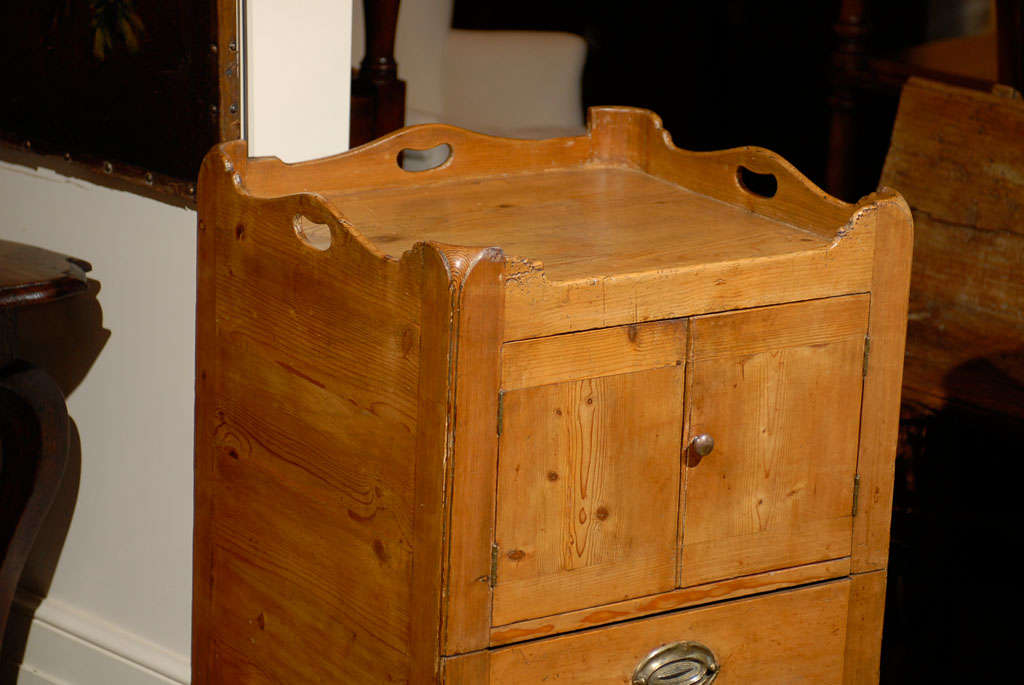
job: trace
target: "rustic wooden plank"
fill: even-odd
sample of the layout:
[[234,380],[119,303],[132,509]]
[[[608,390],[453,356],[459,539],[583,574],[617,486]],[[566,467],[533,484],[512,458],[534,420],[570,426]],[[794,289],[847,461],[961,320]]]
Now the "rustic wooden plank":
[[[725,534],[706,540],[696,540],[687,537],[691,527],[685,528],[680,567],[680,585],[685,587],[712,582],[716,580],[740,577],[765,570],[808,564],[847,554],[850,546],[851,522],[849,504],[853,487],[852,474],[846,484],[846,491],[839,494],[839,499],[847,504],[846,515],[808,521],[783,521],[779,531],[761,531],[732,535]],[[751,515],[750,510],[735,512],[735,518],[740,519],[742,514]],[[683,515],[690,516],[689,507]]]
[[503,345],[501,357],[501,387],[505,391],[584,378],[633,372],[682,364],[685,358],[686,320],[676,320],[624,326],[509,343]]
[[[246,180],[247,189],[256,196],[300,193],[315,188],[318,192],[347,191],[377,191],[392,187],[416,188],[506,174],[532,173],[581,165],[589,158],[591,145],[589,137],[559,138],[538,141],[492,137],[441,124],[432,124],[405,128],[342,154],[294,164],[286,164],[275,158],[262,158],[251,162]],[[452,149],[451,158],[438,168],[420,172],[407,172],[398,165],[399,153],[405,149],[428,149],[447,143]],[[437,237],[438,242],[451,242]]]
[[[1024,278],[1024,235],[1008,231],[991,231],[939,221],[927,213],[914,210],[915,240],[904,378],[904,396],[937,406],[949,398],[993,411],[1024,418],[1024,401],[1020,389],[1024,384]],[[1018,219],[1024,225],[1024,209]]]
[[[442,522],[448,487],[447,467],[450,462],[451,426],[448,420],[454,388],[451,366],[456,334],[453,328],[451,280],[463,274],[453,267],[443,251],[433,246],[422,253],[422,301],[417,421],[415,429],[413,530],[411,538],[412,558],[409,580],[410,585],[408,634],[410,654],[409,682],[435,682],[440,668],[441,651],[440,624],[442,612],[443,552],[444,527]],[[382,594],[377,598],[393,601],[393,595]]]
[[1000,230],[1024,236],[1024,145],[1024,101],[914,78],[909,80],[904,88],[893,132],[892,142],[882,174],[882,184],[901,190],[916,212],[925,212],[936,220],[986,230]]
[[[194,683],[212,682],[211,646],[245,660],[240,672],[257,671],[275,681],[353,680],[376,679],[383,670],[398,682],[412,673],[408,647],[415,601],[411,593],[415,472],[420,384],[420,283],[424,261],[415,253],[402,262],[383,260],[360,243],[346,238],[346,230],[317,198],[302,195],[266,200],[246,197],[232,180],[245,160],[213,152],[204,163],[201,207],[197,377],[197,478]],[[255,648],[240,621],[258,621],[259,615],[276,630],[295,631],[286,648]],[[330,226],[333,245],[323,252],[310,248],[291,230],[296,215]],[[231,549],[242,561],[216,554],[217,549]],[[337,647],[352,643],[349,655]]]
[[496,625],[669,590],[674,586],[676,557],[676,513],[678,506],[679,443],[682,426],[682,368],[676,366],[628,374],[588,379],[508,392],[504,394],[496,538],[499,549],[492,619]]
[[990,413],[1024,419],[1024,326],[973,308],[948,305],[940,308],[917,311],[908,322],[906,358],[904,364],[903,399],[938,410],[948,402],[966,403]]
[[852,553],[854,573],[884,568],[887,564],[892,505],[893,472],[898,432],[899,403],[906,330],[911,257],[913,240],[913,222],[908,207],[900,196],[882,198],[870,212],[871,219],[877,223],[877,240],[869,322],[870,352],[862,394],[860,439],[857,467],[859,478],[859,508],[854,521]]
[[842,580],[800,590],[791,590],[617,625],[496,649],[491,653],[491,682],[532,684],[552,681],[572,685],[619,685],[628,681],[635,667],[653,648],[676,641],[696,640],[710,647],[721,666],[716,683],[741,683],[778,684],[800,682],[834,685],[842,682],[850,581]]
[[[911,297],[911,315],[917,319],[935,309],[949,306],[975,310],[994,319],[1024,326],[1024,314],[1018,304],[1024,302],[1024,280],[1020,276],[1024,263],[1024,236],[1007,231],[989,231],[939,221],[925,212],[914,210],[915,234]],[[1024,209],[1019,219],[1024,225]],[[1024,190],[1020,198],[1024,204]]]
[[698,317],[692,321],[694,340],[694,361],[762,354],[783,348],[827,344],[865,336],[867,328],[870,297],[866,294],[826,299]]
[[866,292],[870,289],[873,248],[872,228],[861,223],[832,248],[810,251],[653,270],[632,274],[603,276],[569,282],[556,282],[548,279],[544,271],[533,265],[510,264],[507,272],[505,339],[509,341],[605,327]]
[[496,627],[491,632],[491,646],[497,646],[579,630],[708,603],[732,599],[748,595],[785,589],[804,584],[838,578],[849,574],[850,560],[846,557],[833,560],[735,578],[624,601]]
[[452,480],[448,518],[449,534],[445,580],[447,595],[445,607],[443,654],[463,653],[487,647],[491,621],[491,548],[494,537],[495,496],[498,462],[498,441],[497,428],[503,296],[501,278],[503,272],[502,255],[495,250],[477,254],[462,282],[457,317],[457,338],[455,394],[453,462],[449,467]]

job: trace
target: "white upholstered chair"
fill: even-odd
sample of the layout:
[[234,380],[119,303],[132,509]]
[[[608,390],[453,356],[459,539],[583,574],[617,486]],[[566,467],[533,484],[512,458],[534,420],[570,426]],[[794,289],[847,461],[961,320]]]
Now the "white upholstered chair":
[[[489,134],[525,138],[543,138],[581,134],[584,130],[581,97],[581,77],[586,54],[586,44],[581,37],[569,33],[530,31],[476,31],[451,29],[452,0],[403,0],[399,11],[395,51],[399,78],[406,81],[406,124],[442,122]],[[353,64],[359,64],[365,51],[362,2],[355,0],[353,28]]]

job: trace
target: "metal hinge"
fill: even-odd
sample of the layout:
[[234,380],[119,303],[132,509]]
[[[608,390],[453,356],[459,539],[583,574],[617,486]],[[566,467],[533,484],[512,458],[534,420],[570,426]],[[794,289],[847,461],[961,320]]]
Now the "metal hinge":
[[492,543],[491,556],[491,563],[489,579],[489,587],[494,588],[496,584],[497,568],[498,561],[499,545],[496,543]]
[[866,336],[864,346],[863,365],[862,374],[866,377],[868,371],[869,357],[870,353],[871,341],[870,337]]
[[504,391],[499,391],[498,397],[497,420],[497,433],[499,436],[502,434],[503,426],[503,403]]
[[856,474],[854,478],[852,505],[852,512],[851,514],[854,518],[858,512],[860,484],[860,475]]

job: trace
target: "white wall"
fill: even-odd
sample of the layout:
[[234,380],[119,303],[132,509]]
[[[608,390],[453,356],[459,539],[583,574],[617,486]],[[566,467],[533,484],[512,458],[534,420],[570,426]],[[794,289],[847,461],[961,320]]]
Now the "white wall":
[[[96,359],[67,399],[80,439],[80,476],[72,466],[70,481],[78,479],[77,492],[65,490],[61,506],[74,509],[62,548],[59,515],[48,531],[22,582],[21,610],[50,585],[29,632],[20,684],[57,682],[108,685],[188,682],[190,641],[195,263],[195,212],[50,173],[0,163],[0,237],[51,249],[90,261],[94,267],[90,277],[101,284],[96,297],[109,338],[81,341],[85,347],[103,345]],[[25,324],[32,330],[35,313],[25,312]],[[87,319],[97,313],[93,310],[72,310]]]
[[296,162],[342,152],[348,148],[350,99],[350,48],[353,10],[351,0],[250,0],[245,3],[246,24],[243,50],[246,67],[246,137],[249,142],[249,154],[254,157],[274,155],[287,162]]

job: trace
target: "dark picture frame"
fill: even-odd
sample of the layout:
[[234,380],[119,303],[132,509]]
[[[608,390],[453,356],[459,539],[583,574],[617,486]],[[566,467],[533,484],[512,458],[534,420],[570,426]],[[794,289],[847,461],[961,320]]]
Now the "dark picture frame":
[[4,97],[0,106],[0,158],[6,161],[46,168],[150,196],[175,204],[191,205],[194,201],[195,181],[203,155],[215,143],[240,137],[242,109],[236,0],[18,0],[2,4],[0,16],[6,37],[0,43],[0,67],[5,75]]

